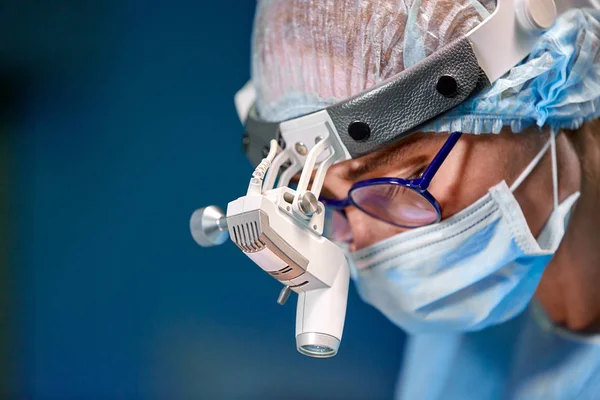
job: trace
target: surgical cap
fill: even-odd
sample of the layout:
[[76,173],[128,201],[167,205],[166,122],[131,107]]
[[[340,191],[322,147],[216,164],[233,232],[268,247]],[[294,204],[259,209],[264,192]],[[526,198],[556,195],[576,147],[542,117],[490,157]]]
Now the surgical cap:
[[[421,61],[442,47],[465,35],[494,12],[496,0],[259,0],[254,27],[252,57],[252,81],[257,93],[256,107],[261,118],[270,121],[281,121],[316,111],[365,91]],[[572,129],[577,128],[586,120],[600,117],[600,13],[596,10],[571,10],[560,17],[552,28],[543,35],[527,58],[489,88],[420,128],[421,131],[444,132],[460,130],[466,133],[497,133],[507,124],[515,133],[533,124]]]

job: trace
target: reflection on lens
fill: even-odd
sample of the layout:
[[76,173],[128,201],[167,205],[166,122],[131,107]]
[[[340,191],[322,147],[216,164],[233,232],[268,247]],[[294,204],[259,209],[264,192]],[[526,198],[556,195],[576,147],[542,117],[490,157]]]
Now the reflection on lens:
[[435,222],[438,218],[438,212],[432,203],[416,191],[406,187],[398,185],[386,184],[377,184],[353,189],[350,195],[354,203],[361,209],[371,215],[394,224],[406,227],[417,227],[427,225]]
[[333,355],[335,354],[335,350],[327,346],[319,345],[304,345],[300,347],[300,350],[307,355],[312,356],[324,357],[325,356]]

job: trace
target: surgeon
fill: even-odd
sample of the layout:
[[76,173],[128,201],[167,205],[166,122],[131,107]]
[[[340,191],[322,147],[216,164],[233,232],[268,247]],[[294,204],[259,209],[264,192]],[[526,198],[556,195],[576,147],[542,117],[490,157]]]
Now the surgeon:
[[[566,12],[541,37],[530,55],[494,84],[419,128],[418,132],[371,154],[334,165],[328,172],[322,195],[331,217],[331,235],[346,251],[360,296],[409,335],[396,393],[399,399],[600,399],[600,10],[590,7]],[[471,30],[492,14],[497,4],[492,0],[259,0],[253,36],[252,81],[257,93],[256,110],[263,120],[278,122],[305,115],[364,92],[416,64]],[[425,172],[431,180],[427,203],[414,199],[401,182],[422,177]],[[444,162],[432,173],[428,167],[440,157]],[[393,101],[379,107],[394,108]]]

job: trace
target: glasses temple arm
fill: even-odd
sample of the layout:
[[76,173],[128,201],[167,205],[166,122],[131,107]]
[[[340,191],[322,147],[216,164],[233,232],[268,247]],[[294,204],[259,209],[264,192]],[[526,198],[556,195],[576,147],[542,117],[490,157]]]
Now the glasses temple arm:
[[423,189],[427,189],[431,181],[449,154],[461,136],[463,132],[453,132],[436,155],[432,161],[426,169],[423,174],[420,181],[420,187]]

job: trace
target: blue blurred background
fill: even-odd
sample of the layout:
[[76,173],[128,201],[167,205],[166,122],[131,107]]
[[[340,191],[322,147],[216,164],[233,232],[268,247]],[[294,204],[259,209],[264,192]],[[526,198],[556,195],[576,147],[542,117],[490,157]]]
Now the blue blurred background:
[[294,340],[295,302],[280,308],[275,302],[281,284],[269,278],[230,243],[216,248],[200,249],[190,237],[187,220],[194,209],[214,203],[222,207],[244,192],[251,169],[240,149],[241,127],[233,106],[233,94],[249,79],[250,37],[255,1],[222,1],[218,2],[114,0],[49,2],[24,0],[0,2],[0,340],[0,398],[28,399],[378,399],[392,396],[403,345],[403,334],[357,296],[351,288],[344,338],[339,354],[331,360],[314,360],[296,353]]

